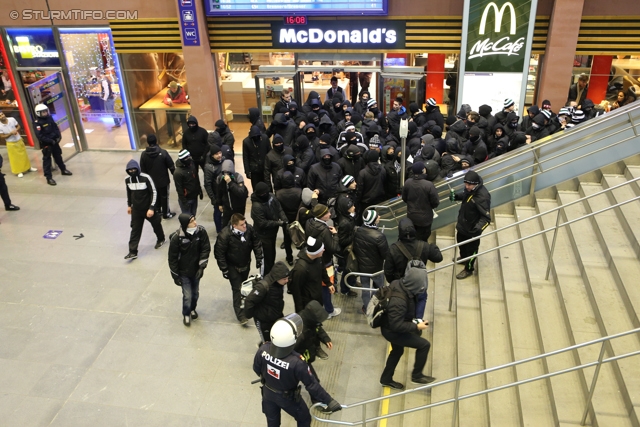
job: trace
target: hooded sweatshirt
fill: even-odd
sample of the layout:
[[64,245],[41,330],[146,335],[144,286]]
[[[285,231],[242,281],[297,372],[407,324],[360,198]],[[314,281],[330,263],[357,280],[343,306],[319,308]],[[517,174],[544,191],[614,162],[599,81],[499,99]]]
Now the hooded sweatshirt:
[[289,223],[295,222],[301,203],[302,195],[302,189],[298,187],[295,187],[295,180],[293,175],[291,172],[285,171],[282,177],[282,188],[276,191],[276,197],[280,203]]
[[173,175],[177,193],[180,200],[185,203],[189,200],[196,200],[200,194],[202,194],[197,166],[192,160],[188,166],[180,159],[175,162],[176,169]]
[[157,191],[153,179],[145,173],[141,173],[139,163],[133,159],[128,162],[125,170],[135,169],[139,172],[134,176],[128,176],[125,180],[127,188],[127,204],[134,211],[146,214],[147,210],[154,210],[157,202]]
[[262,177],[264,172],[264,165],[265,159],[270,149],[270,144],[267,136],[263,134],[258,125],[253,125],[250,129],[248,137],[243,140],[243,161],[245,173],[252,174]]
[[263,121],[260,116],[260,111],[257,107],[252,107],[248,109],[250,123],[254,126],[258,126],[260,130],[260,132],[266,132],[266,128]]
[[254,318],[259,321],[267,324],[271,324],[283,317],[284,301],[284,285],[280,285],[277,281],[289,275],[289,270],[283,261],[278,261],[274,265],[269,273],[261,280],[256,284],[252,292],[246,297],[245,302],[244,313],[247,318]]
[[365,153],[366,167],[360,171],[357,180],[357,197],[363,205],[369,205],[376,204],[385,200],[385,188],[384,184],[386,177],[386,173],[383,166],[378,163],[379,151],[371,150]]
[[141,172],[145,173],[151,176],[155,185],[159,188],[167,187],[170,185],[169,170],[172,174],[175,170],[174,162],[167,151],[154,144],[146,148],[146,150],[141,154],[140,163]]
[[[248,196],[248,190],[244,184],[244,177],[239,173],[235,172],[235,168],[234,163],[229,160],[223,160],[221,170],[222,172],[218,178],[218,187],[217,198],[219,205],[222,205],[224,210],[229,210],[235,213],[239,213],[244,214],[246,207],[246,200]],[[225,174],[231,176],[231,180],[228,184],[224,179]]]
[[208,133],[205,129],[198,126],[198,122],[195,116],[189,116],[186,124],[195,124],[195,127],[190,127],[183,132],[182,147],[189,151],[194,161],[204,163],[205,157],[209,149],[208,140]]
[[[283,168],[278,171],[275,177],[273,185],[274,185],[274,190],[276,191],[283,187],[283,174],[287,171],[293,175],[294,179],[294,186],[298,188],[303,188],[306,184],[306,175],[302,169],[296,166],[295,161],[295,157],[289,154],[285,154],[283,157]],[[293,165],[289,165],[290,162],[293,162]]]
[[308,138],[304,135],[300,135],[296,140],[296,146],[297,150],[296,159],[296,166],[300,168],[307,174],[310,168],[316,161],[315,155],[310,145]]

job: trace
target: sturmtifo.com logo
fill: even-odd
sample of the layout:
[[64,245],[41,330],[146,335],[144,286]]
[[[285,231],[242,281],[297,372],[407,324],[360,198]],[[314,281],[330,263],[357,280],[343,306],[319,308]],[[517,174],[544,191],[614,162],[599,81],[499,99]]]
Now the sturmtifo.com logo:
[[[492,43],[492,37],[488,37],[475,43],[469,52],[468,59],[487,56],[498,55],[509,55],[507,56],[518,55],[524,44],[525,38],[521,37],[513,42],[509,36],[505,36]],[[496,34],[500,33],[503,17],[505,12],[508,8],[510,12],[510,35],[512,36],[516,34],[516,14],[513,5],[509,2],[504,3],[500,9],[494,2],[490,2],[484,9],[480,23],[479,31],[479,35],[485,35],[486,23],[488,15],[490,10],[494,11],[495,21],[494,31]]]

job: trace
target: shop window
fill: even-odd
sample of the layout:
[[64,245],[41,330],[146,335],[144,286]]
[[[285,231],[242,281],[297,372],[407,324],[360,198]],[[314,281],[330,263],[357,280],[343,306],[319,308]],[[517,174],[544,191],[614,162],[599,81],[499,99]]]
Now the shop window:
[[[20,127],[20,134],[26,145],[34,145],[32,136],[27,126],[25,126],[25,121],[30,116],[26,116],[24,111],[20,105],[19,96],[17,92],[20,79],[16,80],[8,64],[8,59],[2,39],[0,42],[0,110],[6,118],[14,118]],[[0,138],[0,145],[6,145],[5,139]]]
[[182,135],[187,126],[186,121],[190,111],[188,96],[189,90],[185,65],[182,53],[159,53],[133,53],[121,55],[123,72],[127,82],[129,97],[131,101],[132,120],[135,124],[136,135],[140,148],[145,148],[147,135],[155,134],[160,145],[166,148],[181,149]]

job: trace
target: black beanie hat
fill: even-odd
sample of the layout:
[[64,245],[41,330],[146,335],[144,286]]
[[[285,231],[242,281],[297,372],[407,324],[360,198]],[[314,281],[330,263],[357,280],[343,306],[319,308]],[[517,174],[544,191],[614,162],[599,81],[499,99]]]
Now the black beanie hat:
[[220,128],[222,129],[226,128],[226,122],[225,124],[224,120],[220,119],[215,122],[215,126],[216,128]]
[[186,230],[191,220],[194,216],[195,215],[184,213],[183,213],[179,215],[178,219],[182,230],[186,233]]
[[210,149],[210,155],[212,156],[217,153],[221,151],[221,149],[218,145],[214,144],[213,144]]
[[326,133],[320,137],[320,141],[326,142],[328,144],[332,143],[331,142],[331,135]]
[[485,117],[489,115],[492,111],[492,107],[488,105],[485,104],[480,106],[478,111],[481,116]]
[[464,181],[465,183],[474,184],[479,184],[480,182],[480,178],[476,171],[471,170],[466,173],[464,177]]
[[412,172],[416,175],[422,174],[424,169],[425,169],[425,166],[423,162],[417,162],[412,165]]
[[268,193],[269,191],[269,186],[264,182],[260,182],[256,185],[254,193],[255,192],[258,195],[263,195]]
[[157,137],[153,134],[149,134],[147,137],[147,141],[148,145],[156,145],[157,143]]
[[472,136],[479,136],[481,132],[479,128],[479,127],[474,125],[474,127],[473,125],[469,131],[469,135]]

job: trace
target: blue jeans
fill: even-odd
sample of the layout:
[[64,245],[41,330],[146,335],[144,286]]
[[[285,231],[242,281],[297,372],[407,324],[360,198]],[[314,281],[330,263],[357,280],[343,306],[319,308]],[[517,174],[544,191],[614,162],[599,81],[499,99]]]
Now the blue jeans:
[[416,311],[415,318],[420,319],[424,319],[424,313],[426,308],[427,296],[427,291],[417,295],[416,300],[416,306],[415,304]]
[[356,276],[351,276],[345,280],[345,278],[348,273],[346,270],[346,258],[339,256],[337,256],[338,264],[338,268],[340,272],[341,279],[340,280],[340,293],[346,294],[352,290],[346,285],[357,286],[356,280]]
[[195,216],[197,212],[198,203],[198,199],[188,200],[185,202],[179,199],[179,206],[181,210],[181,213],[185,213],[190,214]]
[[195,310],[199,296],[199,283],[200,279],[193,277],[180,276],[182,281],[183,301],[183,305],[182,312],[183,316],[188,315],[191,311]]
[[[115,113],[114,105],[115,101],[115,98],[108,98],[105,102],[105,108],[107,112],[110,112]],[[115,126],[120,126],[121,122],[120,118],[115,117],[113,118]]]
[[332,302],[332,297],[328,287],[326,286],[322,286],[323,301],[323,305],[325,309],[329,314],[333,313],[334,309]]
[[[373,281],[373,286],[376,290],[384,286],[384,275],[379,275],[372,278],[363,276],[360,277],[361,285],[364,288],[371,288],[371,281]],[[368,305],[372,295],[376,292],[374,291],[362,291],[363,307],[365,311]]]

